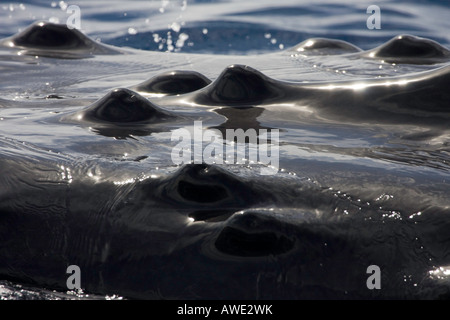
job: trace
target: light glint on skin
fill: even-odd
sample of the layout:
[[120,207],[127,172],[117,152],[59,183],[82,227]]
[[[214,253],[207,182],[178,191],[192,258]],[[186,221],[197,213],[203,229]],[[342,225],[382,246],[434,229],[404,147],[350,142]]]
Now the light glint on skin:
[[342,85],[329,85],[318,87],[315,88],[325,90],[344,89],[352,89],[356,91],[364,89],[371,87],[380,86],[387,86],[398,85],[403,86],[409,83],[408,82],[408,81],[404,79],[396,81],[389,81],[373,83],[369,83],[361,82],[353,83]]
[[61,165],[60,168],[62,170],[61,174],[61,178],[66,181],[70,184],[73,180],[73,177],[72,177],[70,168],[66,167],[63,166],[65,165]]
[[90,171],[87,174],[87,176],[96,182],[100,182],[101,177],[99,176],[101,175],[96,175]]
[[361,90],[367,87],[368,86],[364,83],[356,83],[358,84],[354,84],[352,87],[353,90]]
[[135,179],[131,178],[126,180],[120,181],[114,181],[114,185],[121,185],[130,184],[135,182]]
[[196,103],[189,101],[185,99],[181,99],[180,98],[179,103],[182,104],[194,107],[199,105],[196,104]]
[[429,273],[430,277],[436,279],[444,279],[449,277],[450,275],[450,267],[448,266],[442,266],[444,267],[439,267],[433,270],[430,270]]

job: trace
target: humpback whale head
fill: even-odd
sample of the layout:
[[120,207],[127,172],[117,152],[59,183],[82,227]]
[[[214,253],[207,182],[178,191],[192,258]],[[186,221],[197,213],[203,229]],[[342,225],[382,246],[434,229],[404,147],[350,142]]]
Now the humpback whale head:
[[198,90],[206,86],[211,83],[211,80],[198,72],[192,71],[176,70],[178,71],[172,71],[157,75],[131,88],[140,92],[144,92],[168,95],[173,95],[182,94]]
[[95,102],[82,112],[81,117],[82,119],[97,123],[100,122],[117,124],[138,123],[142,122],[149,123],[160,122],[174,117],[172,114],[158,107],[137,93],[131,90],[123,88],[119,88],[111,91],[102,98]]

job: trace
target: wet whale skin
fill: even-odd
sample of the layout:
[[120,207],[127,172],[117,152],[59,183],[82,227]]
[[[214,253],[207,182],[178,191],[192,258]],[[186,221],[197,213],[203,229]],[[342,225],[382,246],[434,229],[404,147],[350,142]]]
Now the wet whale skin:
[[[67,266],[74,264],[81,268],[83,290],[97,295],[118,294],[131,299],[357,299],[361,298],[430,299],[449,298],[450,288],[445,273],[450,262],[448,249],[449,177],[449,96],[450,70],[448,49],[430,40],[403,35],[367,52],[341,40],[313,38],[277,54],[242,58],[236,56],[218,57],[209,64],[192,55],[185,71],[174,68],[185,55],[174,55],[153,75],[130,67],[130,61],[161,59],[162,55],[100,46],[80,32],[70,31],[59,25],[35,23],[22,33],[3,40],[1,54],[13,56],[17,50],[24,50],[18,63],[30,76],[15,83],[10,69],[12,89],[2,87],[0,150],[0,278],[43,288],[66,291]],[[191,127],[194,121],[203,121],[204,129],[280,129],[280,169],[270,177],[259,174],[264,163],[188,163],[178,166],[171,162],[172,130]],[[329,80],[327,70],[321,80],[305,82],[297,62],[308,66],[355,61],[373,72],[374,62],[400,66],[398,71],[380,77],[353,75]],[[369,265],[379,265],[383,290],[369,290],[366,284]],[[301,73],[297,82],[272,76],[269,65],[282,62],[289,65],[284,72]],[[35,93],[26,99],[14,99],[12,93],[23,87]],[[28,57],[37,53],[47,58],[39,65],[29,64]],[[52,89],[35,85],[36,78],[46,81],[53,76]],[[72,70],[77,67],[75,78],[64,78],[64,70]],[[113,59],[117,67],[110,72],[103,66]],[[118,77],[125,82],[119,87],[110,85]],[[52,75],[54,65],[63,70]]]

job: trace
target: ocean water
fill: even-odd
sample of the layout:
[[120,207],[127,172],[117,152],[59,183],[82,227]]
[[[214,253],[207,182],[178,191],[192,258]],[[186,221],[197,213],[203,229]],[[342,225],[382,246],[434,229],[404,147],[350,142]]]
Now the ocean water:
[[[450,297],[450,259],[448,230],[450,207],[450,168],[449,103],[450,66],[449,3],[445,1],[378,1],[381,29],[367,28],[369,0],[346,4],[339,1],[165,1],[41,1],[1,2],[0,7],[0,246],[0,298],[5,300],[44,299],[440,299]],[[212,134],[220,147],[240,144],[234,137],[225,137],[229,129],[257,131],[257,140],[245,142],[243,155],[216,153],[205,162],[206,133]],[[194,142],[184,164],[180,160],[180,138],[195,138],[198,131],[204,140],[199,150]],[[78,265],[81,271],[81,290],[67,288],[67,266]],[[260,158],[252,161],[249,150],[269,150],[272,157]],[[378,266],[373,279],[368,267]],[[370,288],[369,281],[380,284],[380,288]]]

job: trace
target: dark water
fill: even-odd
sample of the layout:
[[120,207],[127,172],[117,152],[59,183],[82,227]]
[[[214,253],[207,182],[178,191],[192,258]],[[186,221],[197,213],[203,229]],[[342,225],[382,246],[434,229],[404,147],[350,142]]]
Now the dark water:
[[[349,6],[332,2],[305,3],[288,1],[277,4],[245,2],[124,2],[111,7],[105,2],[80,2],[82,31],[65,27],[67,2],[32,1],[2,6],[2,39],[0,53],[0,298],[5,299],[278,299],[446,299],[450,293],[449,219],[449,111],[450,58],[447,16],[450,8],[442,2],[381,2],[382,30],[368,30],[366,25],[368,1]],[[230,130],[255,130],[257,137],[244,143],[244,153],[225,151],[241,143],[226,135]],[[80,266],[82,292],[67,291],[68,265]],[[183,145],[192,149],[183,163],[179,163],[179,134],[195,139],[199,123],[202,140]],[[379,266],[381,289],[368,289],[368,266]],[[253,160],[249,151],[272,150]],[[206,147],[216,146],[220,151],[207,158]]]

